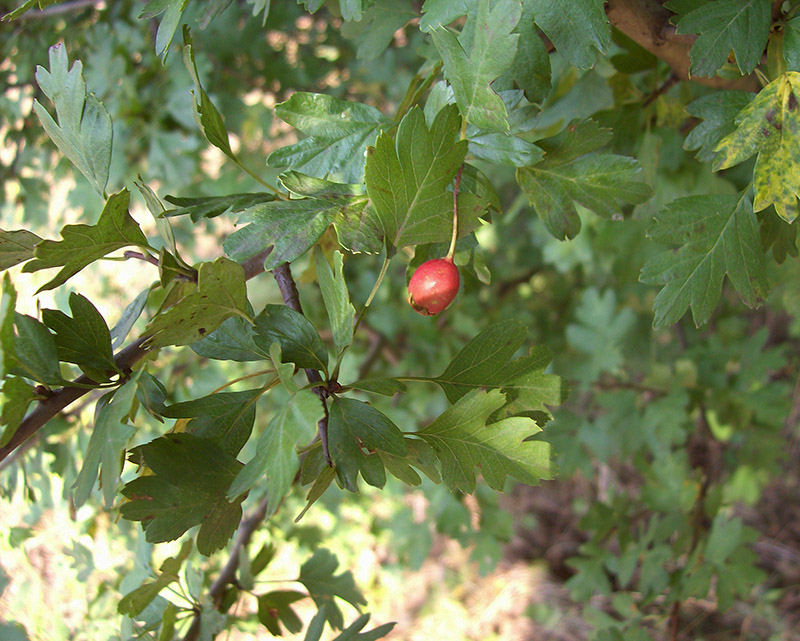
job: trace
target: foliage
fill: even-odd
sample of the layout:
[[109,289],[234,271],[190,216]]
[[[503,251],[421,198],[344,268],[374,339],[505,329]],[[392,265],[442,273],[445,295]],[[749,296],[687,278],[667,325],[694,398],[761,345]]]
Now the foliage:
[[[488,0],[236,2],[67,3],[33,1],[4,9],[0,175],[6,195],[0,237],[1,492],[8,501],[32,498],[28,521],[67,496],[85,534],[113,531],[125,552],[89,602],[121,639],[211,639],[227,630],[368,641],[390,633],[392,622],[366,629],[368,601],[352,574],[359,550],[342,536],[299,521],[357,506],[368,528],[385,536],[397,562],[418,568],[438,535],[461,540],[483,572],[492,569],[514,527],[495,494],[521,486],[588,478],[597,490],[574,503],[583,545],[568,561],[568,587],[598,639],[678,637],[685,603],[705,599],[720,613],[757,601],[771,586],[751,547],[759,533],[741,515],[777,477],[797,428],[790,381],[797,377],[800,293],[796,279],[800,61],[800,1],[730,0],[643,2]],[[452,236],[463,287],[454,304],[437,320],[420,317],[405,303],[406,278],[420,264],[443,253]],[[401,496],[425,495],[424,525],[412,520]],[[94,568],[93,550],[74,547],[76,566]],[[30,530],[16,528],[8,535],[8,547],[20,547]],[[2,633],[29,638],[12,620]],[[112,638],[86,626],[84,639]],[[650,42],[646,33],[668,33],[665,43]]]

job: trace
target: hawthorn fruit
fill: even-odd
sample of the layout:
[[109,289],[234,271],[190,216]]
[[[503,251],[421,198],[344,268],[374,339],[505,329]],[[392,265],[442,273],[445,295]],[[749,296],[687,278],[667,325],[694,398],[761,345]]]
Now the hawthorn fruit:
[[458,293],[460,282],[459,272],[450,257],[429,260],[418,267],[410,279],[408,287],[408,301],[418,313],[429,316],[436,315],[448,307]]

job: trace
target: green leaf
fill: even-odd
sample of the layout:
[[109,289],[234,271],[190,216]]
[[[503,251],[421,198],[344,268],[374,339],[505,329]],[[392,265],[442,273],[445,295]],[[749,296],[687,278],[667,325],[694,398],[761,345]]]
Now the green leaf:
[[715,148],[718,156],[714,164],[714,171],[725,169],[740,163],[758,152],[758,156],[754,170],[754,186],[755,190],[754,211],[760,211],[772,204],[780,216],[789,223],[796,219],[800,210],[797,201],[800,191],[800,112],[798,100],[800,93],[800,72],[786,72],[761,90],[755,98],[736,117],[736,130],[721,140]]
[[769,287],[757,221],[746,193],[742,195],[692,196],[674,201],[656,217],[656,225],[648,232],[652,239],[670,248],[647,262],[642,269],[640,279],[643,283],[664,286],[655,299],[655,326],[660,327],[677,322],[691,304],[694,322],[698,326],[707,321],[719,300],[723,278],[726,273],[747,306],[756,307],[767,294]]
[[23,266],[23,272],[32,272],[55,267],[63,267],[55,277],[37,290],[37,293],[57,287],[88,265],[114,251],[126,246],[148,247],[147,240],[136,222],[128,213],[130,195],[127,190],[122,190],[108,199],[97,223],[91,226],[83,224],[65,226],[61,231],[62,241],[44,240],[38,243],[35,249],[35,259],[28,262]]
[[5,446],[16,432],[25,416],[30,403],[36,398],[34,388],[18,377],[9,377],[4,380],[2,386],[2,411],[0,415],[0,426],[5,426],[0,436],[0,447]]
[[796,17],[784,24],[784,35],[782,45],[782,52],[788,71],[800,71],[800,17]]
[[578,203],[608,220],[625,205],[644,202],[653,194],[650,186],[636,180],[640,170],[639,163],[634,158],[604,153],[589,153],[597,148],[605,136],[595,125],[572,123],[559,135],[537,143],[545,152],[544,161],[534,166],[518,168],[516,175],[518,182],[550,233],[558,239],[573,238],[578,234],[581,224],[576,208]]
[[7,272],[3,277],[2,293],[0,297],[0,379],[4,379],[17,362],[14,344],[16,337],[14,328],[17,293]]
[[465,16],[469,12],[470,6],[469,0],[425,0],[422,9],[422,17],[419,23],[420,30],[424,32],[430,32],[432,28],[445,26],[451,23],[460,16]]
[[147,541],[154,543],[175,540],[193,526],[200,525],[197,540],[197,550],[207,556],[224,547],[238,526],[242,515],[240,499],[230,502],[226,499],[226,493],[241,464],[211,441],[191,434],[169,434],[136,448],[131,454],[142,458],[154,474],[134,479],[123,488],[122,494],[131,500],[120,507],[120,514],[124,519],[142,521]]
[[250,490],[262,476],[266,476],[268,498],[267,515],[273,514],[290,489],[299,468],[297,447],[307,445],[317,432],[317,422],[323,417],[322,406],[318,398],[310,390],[299,390],[272,419],[262,433],[258,441],[255,455],[239,472],[228,490],[227,498],[232,499]]
[[336,556],[326,549],[318,549],[311,558],[301,566],[300,575],[298,579],[307,589],[311,597],[319,609],[325,608],[327,620],[334,629],[341,629],[343,625],[343,616],[333,597],[341,598],[355,607],[366,604],[366,600],[356,587],[352,574],[348,571],[340,574],[335,574],[338,564]]
[[368,623],[371,615],[368,612],[360,616],[349,626],[331,641],[375,641],[386,636],[395,626],[394,622],[381,625],[367,632],[361,633],[360,630],[364,628]]
[[743,91],[717,91],[692,102],[686,108],[688,113],[704,121],[696,126],[687,136],[683,147],[688,150],[698,150],[697,159],[703,162],[711,161],[715,157],[714,150],[720,140],[734,131],[735,127],[734,120],[736,116],[753,98],[752,93]]
[[13,342],[13,353],[8,347],[8,343],[4,344],[7,373],[13,373],[47,385],[58,385],[67,382],[61,377],[58,356],[58,352],[55,338],[45,325],[34,318],[17,313],[14,317],[14,324],[16,328],[16,336]]
[[114,502],[121,471],[124,452],[130,439],[136,431],[136,427],[126,424],[131,413],[136,394],[139,371],[115,392],[108,394],[98,402],[93,430],[81,469],[73,487],[73,500],[76,508],[82,506],[87,500],[97,481],[99,468],[105,507],[110,508]]
[[383,52],[390,43],[395,33],[410,21],[418,17],[417,13],[410,4],[400,3],[390,0],[377,0],[365,11],[360,22],[347,22],[342,27],[341,32],[344,37],[355,40],[357,44],[357,57],[367,62],[374,60]]
[[188,4],[188,0],[149,0],[139,15],[140,19],[148,20],[164,13],[164,15],[160,22],[156,33],[155,44],[155,55],[165,57],[181,20],[182,14]]
[[192,546],[191,540],[183,544],[178,555],[166,558],[160,567],[158,576],[152,580],[146,580],[138,587],[124,595],[118,604],[117,611],[132,618],[137,617],[158,595],[162,590],[172,583],[179,581],[179,573],[182,565],[190,553]]
[[284,305],[270,305],[265,306],[264,310],[255,319],[255,333],[254,340],[259,348],[269,354],[270,345],[275,341],[280,345],[283,361],[295,363],[298,367],[319,370],[327,373],[328,355],[325,346],[316,330],[306,317]]
[[550,56],[535,24],[534,0],[523,0],[522,16],[515,30],[520,36],[517,47],[517,51],[512,66],[513,77],[518,87],[524,91],[525,96],[530,102],[539,103],[543,101],[551,91],[551,73]]
[[580,69],[585,69],[595,64],[597,52],[605,54],[610,45],[610,27],[605,13],[603,0],[563,0],[559,2],[548,0],[531,0],[530,5],[537,24],[554,44],[557,51],[567,59],[571,64]]
[[195,59],[192,40],[188,26],[184,24],[183,37],[183,54],[184,62],[193,80],[195,88],[194,90],[196,114],[199,118],[199,125],[208,141],[233,160],[238,162],[236,155],[231,148],[228,133],[221,115],[205,91],[200,81]]
[[226,319],[234,315],[247,316],[247,306],[246,287],[243,268],[234,262],[222,257],[211,263],[201,263],[199,270],[197,290],[187,295],[166,311],[153,318],[144,334],[148,339],[148,344],[153,350],[169,345],[187,345],[198,341],[214,330]]
[[328,427],[328,441],[331,457],[336,467],[337,476],[345,488],[353,492],[357,491],[357,480],[359,472],[367,483],[376,487],[383,487],[386,480],[383,464],[375,451],[380,450],[396,456],[404,456],[407,451],[402,433],[390,419],[364,402],[353,399],[336,397],[331,405]]
[[363,379],[347,385],[346,387],[387,396],[394,396],[395,394],[405,392],[406,388],[405,384],[397,379],[385,377],[383,378],[377,378]]
[[270,345],[269,353],[270,360],[282,384],[291,395],[295,394],[299,388],[293,379],[296,369],[294,365],[290,362],[284,363],[279,343],[275,342]]
[[296,634],[302,631],[303,623],[290,605],[309,596],[298,591],[286,590],[274,591],[258,596],[258,619],[273,636],[282,636],[281,624],[290,634]]
[[119,372],[113,356],[110,332],[104,318],[89,300],[83,296],[72,292],[69,298],[69,305],[72,312],[72,318],[59,310],[46,309],[42,310],[43,321],[55,334],[59,360],[66,362],[77,364],[87,376],[98,383],[109,380],[110,374]]
[[690,75],[710,77],[714,76],[717,70],[725,64],[731,51],[735,53],[737,64],[742,74],[750,74],[759,63],[768,39],[771,20],[771,0],[716,0],[715,2],[707,3],[684,15],[677,22],[677,33],[682,34],[699,34],[690,51],[691,66]]
[[[318,448],[320,461],[323,461],[322,467],[307,494],[306,499],[307,502],[305,506],[295,519],[295,522],[299,522],[313,504],[322,496],[331,484],[334,478],[336,478],[336,472],[334,467],[325,464],[321,453],[321,448]],[[305,462],[309,460],[310,453],[301,469],[306,470]],[[311,453],[315,452],[312,449]]]
[[227,237],[223,245],[226,254],[234,260],[241,262],[259,254],[271,246],[272,250],[265,261],[265,269],[270,270],[285,262],[292,262],[313,246],[332,222],[334,217],[342,207],[346,207],[350,200],[344,197],[335,201],[324,201],[320,199],[295,199],[262,203],[243,212],[240,217],[240,222],[250,223]]
[[249,361],[265,360],[269,358],[269,353],[264,351],[256,344],[254,337],[256,332],[254,327],[251,323],[240,316],[234,316],[227,319],[216,329],[201,340],[190,345],[191,349],[201,356],[219,360],[244,362]]
[[594,287],[584,290],[575,312],[576,322],[566,326],[566,336],[568,344],[587,356],[580,359],[578,377],[588,382],[597,380],[601,372],[617,373],[625,362],[619,345],[634,329],[636,318],[633,310],[626,307],[618,311],[615,291],[610,289],[601,293]]
[[436,379],[450,402],[454,403],[468,393],[502,378],[504,370],[511,358],[522,347],[528,332],[520,321],[512,320],[504,320],[490,326],[471,339],[452,360],[442,374]]
[[364,152],[367,146],[372,143],[381,127],[390,127],[392,122],[375,108],[365,104],[340,100],[326,94],[296,92],[286,101],[275,106],[275,114],[309,137],[293,145],[279,149],[267,158],[268,165],[275,167],[288,167],[319,178],[329,178],[349,183],[361,183],[364,172]]
[[534,164],[542,159],[543,151],[534,144],[514,135],[495,133],[481,133],[477,135],[469,135],[469,150],[472,155],[479,159],[492,163],[509,165],[515,167],[525,166]]
[[162,416],[170,418],[193,418],[186,426],[186,432],[214,442],[228,454],[235,457],[250,437],[256,414],[256,402],[263,392],[260,388],[246,391],[214,393],[204,397],[168,406],[161,412]]
[[41,238],[31,232],[24,230],[7,231],[0,229],[0,271],[5,270],[15,265],[29,260],[34,257],[34,249],[36,244],[41,241]]
[[340,252],[334,252],[333,259],[333,270],[321,250],[316,250],[315,255],[315,264],[319,284],[325,306],[331,326],[335,348],[339,354],[352,343],[355,314],[355,310],[350,301],[349,294],[343,273],[343,258]]
[[126,306],[118,320],[116,325],[110,331],[110,335],[112,342],[112,347],[116,348],[121,345],[145,308],[150,291],[150,287],[141,292]]
[[523,344],[528,332],[520,321],[508,320],[493,324],[469,341],[454,358],[441,375],[431,380],[440,385],[451,403],[455,403],[471,391],[482,388],[489,389],[496,388],[501,389],[512,403],[506,409],[512,413],[541,411],[549,413],[545,405],[559,405],[565,400],[567,390],[565,382],[558,376],[545,374],[544,370],[550,363],[552,356],[548,350],[542,347],[532,348],[529,354],[514,360],[510,360]]
[[92,94],[87,94],[80,61],[75,61],[68,72],[68,60],[65,45],[58,43],[49,48],[50,71],[38,65],[36,72],[36,79],[42,92],[54,103],[58,124],[38,101],[34,101],[34,109],[48,135],[60,150],[84,175],[98,194],[105,199],[105,189],[108,179],[113,135],[111,118],[102,103]]
[[488,0],[477,0],[477,13],[469,16],[460,37],[445,28],[432,29],[432,38],[443,60],[445,76],[452,86],[460,112],[467,122],[491,131],[504,132],[509,129],[505,105],[502,100],[490,87],[491,83],[510,68],[515,58],[519,35],[512,33],[523,13],[520,0],[502,0],[492,3]]
[[502,492],[507,474],[527,484],[538,484],[541,479],[553,478],[549,444],[539,441],[525,440],[541,430],[532,419],[525,417],[514,417],[505,419],[491,425],[486,425],[487,419],[504,405],[507,400],[498,389],[487,392],[476,390],[463,397],[453,406],[416,434],[432,446],[440,462],[443,480],[450,489],[470,493],[475,490],[477,466],[490,487]]
[[[422,111],[416,106],[408,112],[397,129],[396,140],[386,133],[380,135],[374,148],[369,148],[365,173],[367,191],[374,205],[383,228],[385,245],[390,248],[437,242],[446,242],[452,235],[453,203],[452,193],[447,188],[464,159],[467,147],[466,141],[456,141],[461,121],[454,104],[441,109],[428,131]],[[477,224],[477,217],[483,213],[484,204],[472,196],[468,207],[459,194],[459,235],[470,232]]]
[[262,203],[275,200],[275,195],[267,193],[241,193],[224,196],[187,198],[167,195],[164,199],[177,208],[164,211],[162,215],[166,217],[174,217],[188,215],[194,223],[203,218],[212,218],[222,215],[240,212]]
[[767,254],[771,248],[775,260],[778,264],[782,264],[788,256],[798,257],[797,234],[797,225],[790,224],[768,211],[759,216],[761,226],[760,232],[762,247]]

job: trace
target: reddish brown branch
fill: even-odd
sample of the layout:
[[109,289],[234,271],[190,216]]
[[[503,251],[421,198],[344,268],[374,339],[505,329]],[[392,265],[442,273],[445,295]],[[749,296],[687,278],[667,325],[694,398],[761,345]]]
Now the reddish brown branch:
[[[318,434],[328,466],[332,464],[328,447],[328,412],[326,400],[328,393],[327,389],[322,385],[322,379],[320,374],[316,369],[305,368],[305,374],[315,393],[321,400],[325,414],[324,418],[318,422]],[[276,267],[272,272],[281,293],[284,304],[302,315],[303,313],[299,298],[299,294],[288,263],[284,263]]]
[[696,39],[695,35],[678,34],[674,26],[670,22],[671,12],[655,0],[606,0],[606,13],[611,24],[648,51],[667,63],[679,79],[688,80],[716,88],[734,88],[752,91],[757,91],[759,87],[757,79],[753,75],[733,80],[717,77],[709,78],[689,75],[690,61],[689,52]]

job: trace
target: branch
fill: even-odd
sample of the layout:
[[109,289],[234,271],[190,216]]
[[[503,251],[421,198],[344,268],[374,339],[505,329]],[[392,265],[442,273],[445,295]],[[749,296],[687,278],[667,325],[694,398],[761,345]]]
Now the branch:
[[751,75],[733,80],[717,77],[689,76],[690,59],[689,52],[696,39],[694,35],[679,34],[669,20],[672,13],[656,0],[607,0],[605,10],[611,24],[648,51],[667,63],[678,78],[717,88],[733,88],[752,91],[757,91],[759,87],[757,78]]
[[[74,401],[92,391],[92,387],[77,387],[67,386],[55,392],[39,403],[34,410],[27,415],[6,445],[0,448],[0,461],[4,460],[12,452],[40,429],[50,420]],[[149,351],[141,345],[145,340],[140,338],[121,350],[115,357],[115,363],[122,372],[130,371],[131,367]],[[73,381],[74,384],[86,386],[95,383],[88,377],[83,375]]]
[[[319,397],[324,409],[324,418],[318,422],[318,432],[324,455],[329,466],[332,464],[329,452],[327,432],[328,428],[328,412],[326,400],[328,396],[328,389],[322,385],[323,381],[317,370],[306,368],[305,373],[314,393]],[[296,285],[291,273],[289,263],[283,263],[273,270],[273,275],[280,290],[284,304],[299,313],[303,314]]]
[[[266,517],[268,499],[265,495],[255,512],[240,522],[236,541],[230,553],[228,561],[209,589],[209,595],[215,608],[220,608],[227,586],[236,583],[236,572],[239,566],[240,553],[249,543],[253,533]],[[289,263],[284,263],[276,267],[272,272],[281,293],[284,304],[299,313],[303,314],[296,285],[291,273]],[[322,402],[325,416],[319,423],[319,435],[326,458],[330,462],[327,447],[327,421],[328,411],[326,401],[328,390],[322,384],[322,378],[317,370],[306,368],[305,372],[309,382],[316,387],[312,388]],[[201,631],[201,613],[197,610],[183,641],[197,641]]]
[[[230,554],[228,561],[208,590],[214,607],[219,608],[228,585],[236,583],[236,572],[239,566],[240,552],[248,546],[254,532],[259,527],[266,517],[268,501],[268,496],[265,496],[251,515],[243,519],[240,523],[236,540]],[[196,641],[199,637],[201,621],[200,612],[196,612],[191,625],[184,637],[184,641]]]
[[[74,401],[92,391],[92,387],[83,387],[65,386],[41,401],[23,420],[17,430],[6,445],[0,448],[0,461],[2,461],[24,442],[38,431],[50,420]],[[149,350],[143,346],[144,339],[140,338],[118,352],[115,358],[115,363],[122,372],[130,371],[134,364],[147,354]],[[264,261],[272,248],[246,261],[242,265],[245,271],[245,278],[249,279],[264,271]],[[90,385],[95,382],[84,375],[72,381],[74,385]]]

